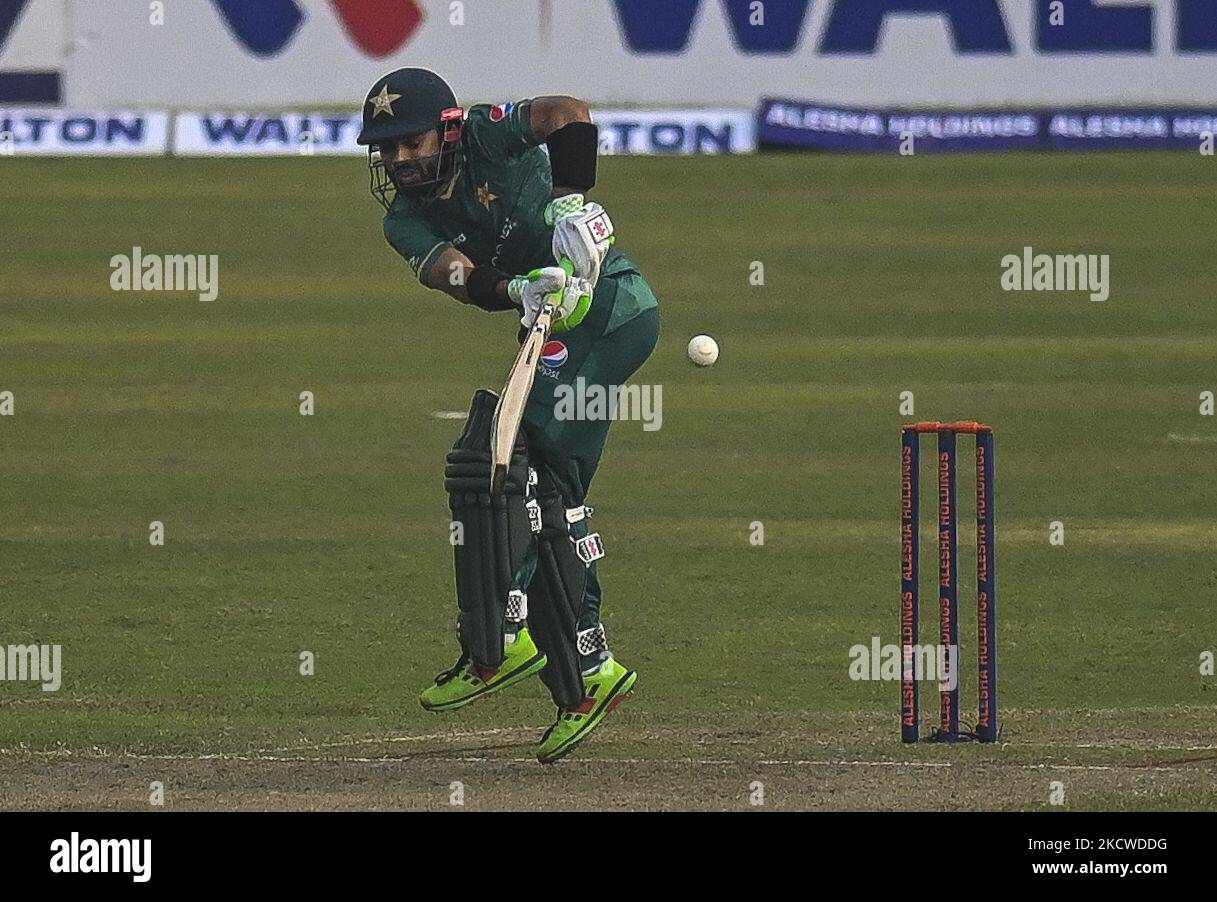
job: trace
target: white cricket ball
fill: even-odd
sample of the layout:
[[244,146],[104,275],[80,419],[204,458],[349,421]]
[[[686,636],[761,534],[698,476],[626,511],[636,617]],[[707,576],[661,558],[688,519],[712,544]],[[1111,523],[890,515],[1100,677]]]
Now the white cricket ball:
[[715,339],[707,335],[696,335],[689,343],[687,350],[688,355],[694,364],[701,367],[709,367],[715,363],[719,355],[719,347]]

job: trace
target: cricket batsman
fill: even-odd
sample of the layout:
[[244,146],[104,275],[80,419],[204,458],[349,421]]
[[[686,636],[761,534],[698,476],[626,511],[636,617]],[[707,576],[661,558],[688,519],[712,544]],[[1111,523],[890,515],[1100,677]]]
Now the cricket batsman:
[[377,80],[366,97],[358,143],[368,146],[372,193],[385,208],[384,231],[388,243],[404,258],[422,285],[489,312],[508,312],[529,328],[546,301],[556,304],[552,337],[542,351],[503,493],[490,492],[491,431],[497,396],[486,390],[476,391],[464,430],[445,460],[445,484],[452,514],[460,657],[420,695],[427,711],[451,711],[539,673],[557,708],[557,720],[543,733],[537,755],[543,764],[564,756],[587,737],[633,686],[638,676],[611,654],[601,619],[602,594],[597,569],[605,545],[589,525],[588,489],[601,459],[611,418],[570,419],[558,397],[578,385],[622,386],[657,345],[660,321],[656,296],[631,261],[616,248],[613,224],[604,208],[585,197],[596,184],[598,135],[585,102],[568,96],[545,96],[494,106],[479,104],[463,110],[446,82],[430,70],[403,67]]

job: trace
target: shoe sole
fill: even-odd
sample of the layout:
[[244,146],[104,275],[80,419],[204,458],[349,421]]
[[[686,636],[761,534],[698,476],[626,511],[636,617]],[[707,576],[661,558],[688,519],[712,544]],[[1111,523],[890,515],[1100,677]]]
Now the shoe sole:
[[587,724],[563,747],[549,754],[538,754],[538,761],[542,764],[550,764],[569,754],[575,748],[593,731],[596,726],[624,700],[632,690],[637,679],[637,672],[630,670],[620,679],[610,692],[602,706],[589,720]]
[[429,705],[424,701],[420,700],[421,707],[430,712],[445,712],[455,710],[479,699],[507,688],[535,673],[537,673],[545,667],[548,658],[542,653],[538,652],[518,668],[498,682],[485,685],[474,693],[459,699],[435,705]]

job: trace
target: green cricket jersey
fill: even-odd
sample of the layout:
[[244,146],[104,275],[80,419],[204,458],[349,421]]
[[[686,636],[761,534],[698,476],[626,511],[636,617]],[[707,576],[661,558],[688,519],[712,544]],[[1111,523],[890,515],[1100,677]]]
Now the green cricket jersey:
[[[384,219],[385,238],[403,256],[424,285],[437,257],[454,246],[477,265],[490,265],[513,275],[524,274],[537,267],[556,265],[551,250],[552,228],[544,223],[543,213],[552,196],[552,180],[549,160],[531,126],[531,100],[497,106],[482,104],[469,108],[461,136],[463,163],[455,180],[444,195],[424,200],[410,199],[399,193]],[[612,320],[618,324],[657,304],[651,292],[619,294]],[[601,279],[637,269],[625,256],[613,247],[601,268]],[[624,304],[635,309],[620,309]]]

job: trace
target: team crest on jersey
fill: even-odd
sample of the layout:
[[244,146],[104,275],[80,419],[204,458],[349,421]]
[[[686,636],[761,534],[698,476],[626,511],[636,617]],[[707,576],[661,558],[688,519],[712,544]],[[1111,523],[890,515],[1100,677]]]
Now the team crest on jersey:
[[548,341],[543,347],[541,354],[541,363],[545,366],[551,369],[558,369],[568,360],[568,350],[564,343],[556,340]]
[[512,101],[505,104],[493,106],[490,112],[490,117],[492,121],[497,122],[502,120],[510,114],[515,105]]

